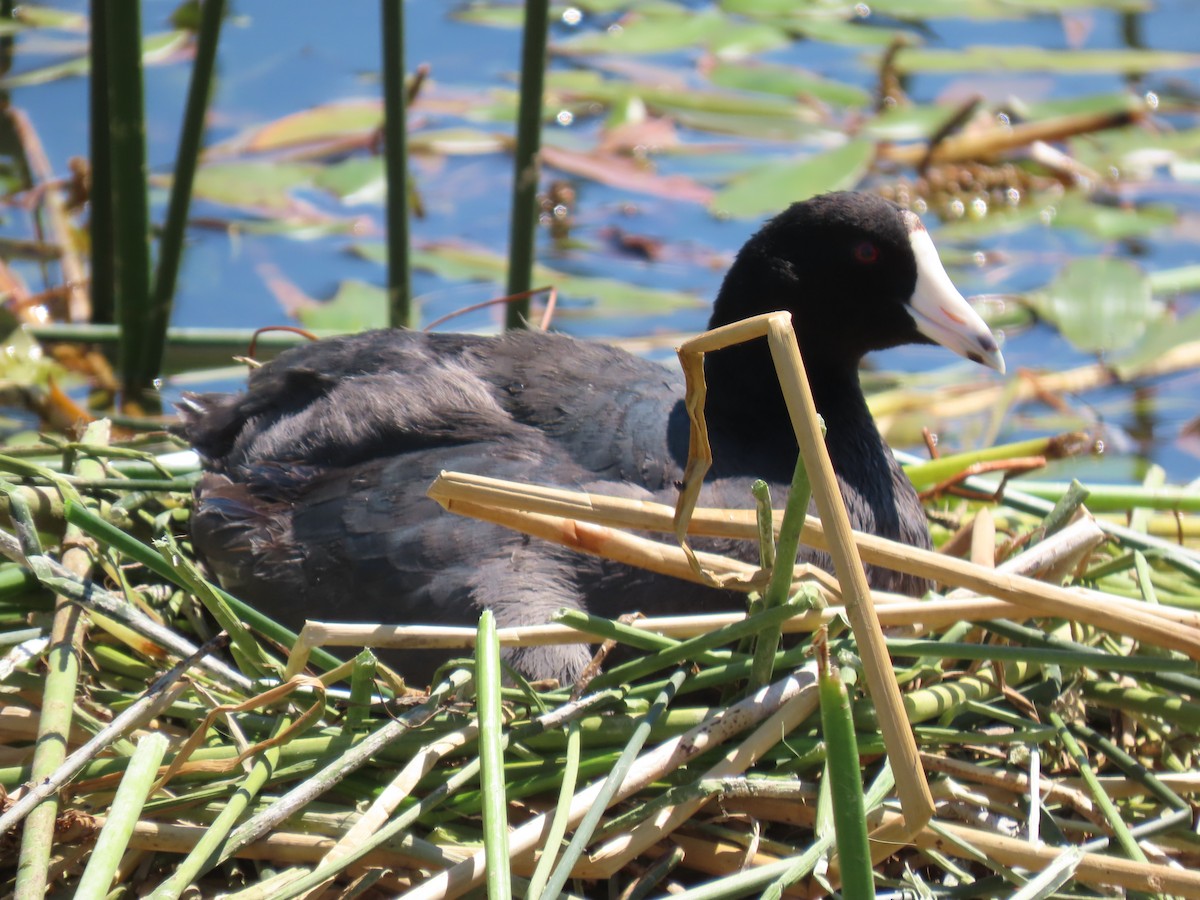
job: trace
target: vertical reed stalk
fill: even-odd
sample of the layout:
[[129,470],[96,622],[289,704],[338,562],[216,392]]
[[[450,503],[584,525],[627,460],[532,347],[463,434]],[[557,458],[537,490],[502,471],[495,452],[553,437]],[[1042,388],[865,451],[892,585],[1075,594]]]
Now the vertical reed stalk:
[[[540,170],[539,153],[549,12],[549,0],[527,0],[525,7],[520,90],[514,169],[508,268],[507,294],[512,295],[528,292],[532,287],[532,276],[536,244],[536,229],[538,217],[537,198]],[[529,316],[529,302],[528,297],[508,305],[506,315],[506,328],[523,328]]]
[[149,336],[151,345],[146,349],[148,366],[156,375],[160,370],[184,242],[186,226],[196,168],[200,154],[206,113],[212,89],[212,79],[221,27],[225,9],[225,0],[204,0],[196,42],[195,57],[181,132],[170,196],[159,249],[158,265],[153,293],[153,309],[158,311],[154,321],[159,330]]
[[90,147],[92,182],[90,197],[91,292],[92,322],[109,324],[115,321],[115,293],[112,190],[112,162],[109,99],[107,33],[110,8],[103,0],[92,0],[90,13],[91,29],[90,50]]
[[[104,53],[107,59],[109,116],[108,123],[111,139],[113,265],[117,318],[121,331],[118,353],[118,368],[126,398],[135,400],[157,375],[153,335],[165,331],[165,311],[151,303],[148,200],[146,190],[146,163],[141,45],[140,3],[123,3],[105,16]],[[96,222],[101,229],[109,223]]]
[[509,856],[506,788],[503,758],[504,746],[504,714],[501,699],[502,674],[499,647],[494,616],[491,610],[484,610],[479,621],[476,648],[476,682],[479,725],[479,749],[481,765],[482,813],[487,872],[487,896],[493,900],[511,900],[512,890],[509,869]]
[[403,0],[382,0],[382,60],[384,91],[384,162],[388,187],[386,215],[387,224],[389,321],[392,327],[408,327],[411,323],[411,282],[409,245],[407,141],[406,134],[407,100],[405,85],[404,26]]

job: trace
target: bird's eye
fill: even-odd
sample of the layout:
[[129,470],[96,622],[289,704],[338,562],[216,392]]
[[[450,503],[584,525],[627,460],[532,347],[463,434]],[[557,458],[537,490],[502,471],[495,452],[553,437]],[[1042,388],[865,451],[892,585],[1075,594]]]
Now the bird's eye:
[[855,247],[854,252],[855,258],[857,262],[867,264],[875,263],[879,257],[879,249],[875,244],[868,241],[860,243]]

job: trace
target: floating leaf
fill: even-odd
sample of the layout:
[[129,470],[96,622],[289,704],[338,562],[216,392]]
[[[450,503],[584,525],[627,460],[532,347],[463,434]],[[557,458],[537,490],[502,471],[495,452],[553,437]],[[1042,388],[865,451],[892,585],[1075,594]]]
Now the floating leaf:
[[898,105],[884,110],[866,125],[863,134],[879,140],[894,141],[907,141],[928,138],[937,131],[954,115],[954,111],[948,107],[937,105],[903,106]]
[[1027,195],[1017,208],[993,207],[986,216],[978,218],[969,217],[945,223],[939,232],[944,238],[959,241],[974,241],[986,236],[1015,233],[1030,228],[1053,227],[1057,229],[1078,230],[1106,241],[1147,235],[1175,222],[1176,212],[1170,207],[1158,204],[1147,204],[1135,207],[1116,207],[1100,205],[1079,194],[1072,193],[1065,195]]
[[[54,9],[50,7],[22,4],[13,9],[12,16],[20,26],[63,30],[86,33],[89,26],[88,17],[83,14]],[[14,23],[4,23],[9,26]]]
[[1176,222],[1177,212],[1171,207],[1160,204],[1147,204],[1117,207],[1088,202],[1086,198],[1076,195],[1068,195],[1055,205],[1053,225],[1058,228],[1074,228],[1087,231],[1103,240],[1116,240],[1146,235]]
[[290,192],[311,186],[320,167],[311,164],[252,161],[223,163],[204,166],[197,172],[193,190],[195,197],[269,216],[287,214],[297,210],[297,202]]
[[1200,264],[1196,264],[1154,272],[1149,276],[1153,293],[1158,294],[1173,294],[1200,291]]
[[880,27],[865,20],[854,19],[849,21],[833,20],[807,20],[797,26],[797,30],[810,40],[856,47],[887,47],[903,37],[905,32],[900,29]]
[[415,131],[409,135],[407,145],[411,154],[424,153],[455,156],[480,155],[504,151],[511,146],[512,140],[509,135],[493,133],[478,129],[466,128],[447,128]]
[[723,59],[741,59],[755,54],[790,45],[792,40],[789,34],[783,29],[765,24],[741,24],[729,28],[720,35],[709,42],[709,48],[716,57]]
[[306,144],[370,135],[381,126],[383,113],[381,101],[358,100],[322,105],[288,115],[255,128],[234,140],[248,152],[268,152]]
[[706,204],[713,199],[713,190],[684,175],[659,175],[640,166],[630,158],[597,152],[583,153],[549,145],[542,145],[542,159],[546,165],[630,192],[670,198],[684,202]]
[[1120,377],[1127,380],[1137,377],[1141,372],[1159,360],[1175,347],[1200,340],[1200,311],[1195,311],[1180,320],[1169,317],[1164,317],[1150,324],[1141,340],[1127,351],[1113,359],[1109,362]]
[[637,15],[628,17],[610,30],[585,33],[555,44],[556,53],[579,55],[596,54],[645,54],[670,52],[697,47],[707,47],[723,38],[733,26],[726,16],[715,10],[696,13],[680,8],[653,14],[641,9]]
[[[588,312],[560,307],[557,316],[570,317],[602,312],[606,314],[619,313],[625,315],[658,314],[675,310],[700,307],[704,304],[694,295],[686,292],[648,288],[613,279],[569,274],[539,264],[534,268],[533,280],[535,284],[556,286],[562,299],[593,300],[598,308]],[[415,268],[431,272],[448,281],[485,281],[500,284],[504,279],[507,263],[503,257],[489,250],[457,243],[433,243],[413,250],[412,263]],[[381,263],[386,263],[386,248],[380,242],[355,245],[354,251],[365,258]]]
[[718,214],[740,217],[753,217],[775,212],[791,202],[796,202],[826,191],[854,188],[866,173],[874,156],[874,143],[863,140],[855,140],[835,149],[799,161],[773,162],[756,168],[737,178],[713,200],[712,209]]
[[790,97],[812,97],[823,102],[846,106],[865,106],[870,100],[870,93],[857,86],[828,80],[794,67],[764,64],[756,62],[737,62],[728,60],[719,62],[707,73],[712,83],[720,87],[774,94]]
[[1124,178],[1149,178],[1159,169],[1175,166],[1184,161],[1200,159],[1200,129],[1194,128],[1171,132],[1154,132],[1137,125],[1119,129],[1113,129],[1092,136],[1086,141],[1079,141],[1074,148],[1076,158],[1082,163],[1100,171],[1114,167]]
[[895,56],[897,69],[905,73],[928,72],[964,72],[1035,71],[1063,73],[1135,74],[1154,71],[1184,69],[1200,66],[1200,54],[1180,52],[1137,49],[1073,50],[1054,50],[1024,46],[973,46],[960,50],[909,48],[903,49]]
[[927,21],[931,19],[946,18],[988,20],[1025,18],[1034,15],[1054,14],[1076,10],[1105,8],[1131,12],[1146,11],[1152,8],[1151,0],[872,0],[870,7],[874,14],[909,21]]
[[387,297],[385,289],[357,280],[347,280],[340,284],[334,297],[328,301],[303,305],[295,311],[296,317],[309,330],[335,333],[352,332],[385,327],[389,324]]
[[1149,321],[1160,313],[1152,300],[1150,280],[1138,266],[1125,260],[1107,257],[1090,257],[1070,261],[1044,290],[1029,294],[1027,300],[1039,315],[1056,326],[1065,338],[1079,350],[1093,352],[1117,350],[1131,345],[1143,334]]
[[[68,77],[84,76],[89,72],[90,63],[86,55],[50,65],[0,78],[0,90],[37,85]],[[191,33],[184,31],[170,31],[146,36],[142,42],[143,64],[150,65],[164,62],[170,59],[190,42]]]
[[312,180],[314,185],[333,194],[349,205],[368,203],[381,204],[386,198],[386,180],[382,157],[354,157],[320,169]]

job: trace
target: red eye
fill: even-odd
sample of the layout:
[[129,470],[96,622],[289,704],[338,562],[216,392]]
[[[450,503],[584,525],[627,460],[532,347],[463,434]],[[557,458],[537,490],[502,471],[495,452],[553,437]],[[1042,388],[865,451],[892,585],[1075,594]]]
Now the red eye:
[[867,264],[875,263],[879,257],[879,251],[877,246],[870,242],[862,242],[855,247],[854,254],[857,262]]

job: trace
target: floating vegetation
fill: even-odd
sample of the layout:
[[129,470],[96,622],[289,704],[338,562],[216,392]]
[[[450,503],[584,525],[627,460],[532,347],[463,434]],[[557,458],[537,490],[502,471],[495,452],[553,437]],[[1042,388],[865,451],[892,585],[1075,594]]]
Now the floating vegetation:
[[[1200,179],[1199,56],[1175,39],[1190,11],[1154,12],[1147,0],[876,0],[868,2],[578,0],[553,7],[542,116],[539,262],[532,275],[567,328],[622,333],[640,351],[673,346],[727,263],[727,236],[793,200],[838,187],[869,188],[924,213],[991,324],[1004,328],[1017,371],[1004,383],[943,371],[867,371],[872,411],[892,442],[929,448],[907,468],[924,497],[939,553],[855,538],[862,560],[921,574],[939,586],[927,599],[874,596],[886,644],[869,651],[835,581],[797,576],[778,607],[723,616],[618,622],[573,615],[525,633],[428,627],[284,630],[208,581],[185,540],[197,462],[134,408],[114,413],[118,329],[87,320],[112,316],[104,162],[84,159],[83,129],[51,134],[61,109],[82,108],[94,20],[48,7],[20,6],[0,21],[0,187],[6,210],[0,242],[2,445],[0,454],[0,885],[11,895],[296,896],[455,896],[484,883],[494,896],[869,896],[872,891],[925,896],[1200,895],[1200,848],[1193,817],[1200,795],[1200,491],[1191,479],[1200,441],[1194,398],[1200,351],[1195,186]],[[171,217],[169,261],[181,252],[179,307],[260,323],[286,317],[327,333],[386,324],[384,106],[370,75],[329,70],[320,17],[300,67],[270,25],[274,5],[243,5],[224,27],[253,49],[253,67],[223,45],[212,112],[191,117],[219,134],[200,153],[193,184],[159,168],[150,178],[151,229],[134,221],[125,233],[160,258],[167,187],[194,199]],[[466,67],[421,65],[437,53],[414,31],[405,45],[413,72],[389,71],[393,111],[406,99],[412,251],[416,321],[424,326],[465,305],[442,291],[479,282],[479,299],[504,292],[504,228],[519,93],[494,57],[526,11],[516,1],[455,4]],[[139,46],[157,104],[148,117],[154,166],[173,157],[181,67],[206,53],[194,4],[182,4],[169,22],[148,20]],[[526,684],[496,672],[494,647],[535,640],[622,645],[586,685]],[[213,377],[241,378],[247,330],[170,328],[162,348],[165,395]],[[607,528],[672,531],[671,511],[505,485],[504,493]],[[429,685],[410,685],[363,644],[459,653]],[[772,518],[698,509],[692,524],[772,543]],[[897,767],[881,733],[907,721],[915,744],[911,765]],[[865,686],[875,677],[899,688],[891,726]],[[448,474],[439,490],[485,493],[499,487]],[[1038,33],[1056,48],[998,44],[1006,34]],[[897,803],[927,786],[932,819]],[[300,337],[274,334],[259,343],[266,356]],[[319,87],[285,93],[310,65]],[[830,541],[810,520],[800,539]]]

